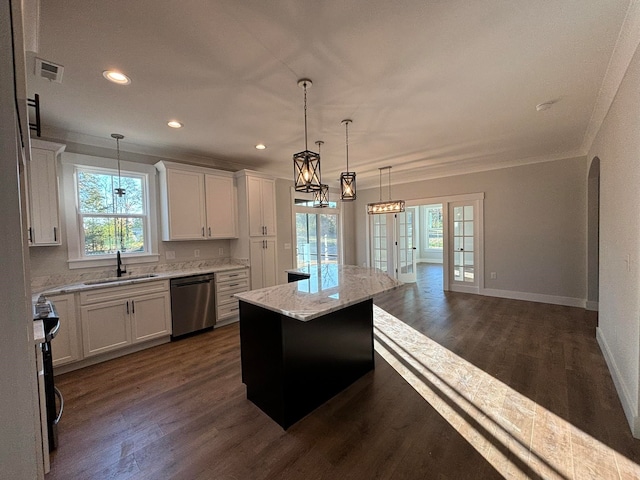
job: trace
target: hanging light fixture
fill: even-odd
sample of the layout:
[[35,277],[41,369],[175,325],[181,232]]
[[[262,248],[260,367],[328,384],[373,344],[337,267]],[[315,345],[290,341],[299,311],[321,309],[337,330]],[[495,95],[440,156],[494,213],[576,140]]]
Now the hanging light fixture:
[[[376,214],[397,213],[405,211],[405,200],[391,200],[391,166],[379,168],[380,174],[380,200],[381,201],[367,204],[367,214]],[[385,201],[382,201],[382,170],[388,170],[389,176],[389,182],[388,186],[389,190],[389,200]]]
[[349,159],[348,136],[348,125],[353,121],[349,119],[344,119],[341,123],[345,125],[346,151],[346,172],[342,172],[340,176],[341,194],[341,201],[352,201],[356,200],[356,172],[349,172],[349,165],[348,163]]
[[[313,207],[318,208],[324,208],[329,206],[329,188],[328,184],[321,184],[321,189],[313,192],[314,198]],[[318,146],[318,155],[321,156],[321,146],[325,142],[319,140],[314,143]]]
[[320,173],[320,154],[308,150],[307,141],[307,88],[312,86],[312,82],[308,79],[302,79],[298,81],[298,86],[304,88],[304,118],[305,140],[305,150],[293,155],[294,177],[295,190],[302,192],[312,192],[321,190]]
[[114,189],[114,193],[119,197],[123,197],[126,193],[124,188],[121,188],[121,179],[120,160],[120,156],[119,141],[125,138],[122,134],[112,133],[111,136],[112,138],[116,139],[117,147],[117,154],[118,176],[118,187]]

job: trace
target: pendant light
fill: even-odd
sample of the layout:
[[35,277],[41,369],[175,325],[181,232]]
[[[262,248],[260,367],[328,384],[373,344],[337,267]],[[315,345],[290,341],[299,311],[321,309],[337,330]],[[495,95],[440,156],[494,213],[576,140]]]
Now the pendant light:
[[[318,208],[324,208],[329,206],[329,188],[328,184],[321,184],[321,189],[313,192],[314,198],[313,207]],[[318,146],[318,155],[321,156],[321,146],[325,142],[319,140],[314,143]]]
[[320,173],[320,154],[308,150],[307,141],[307,88],[311,87],[312,83],[310,79],[302,79],[298,81],[298,86],[304,88],[304,119],[305,141],[305,150],[293,155],[294,177],[295,190],[301,192],[314,192],[321,190]]
[[[399,213],[405,211],[405,200],[391,200],[391,166],[379,168],[380,174],[380,200],[381,201],[367,204],[367,214],[373,214]],[[389,200],[385,201],[382,201],[382,170],[388,170],[389,178],[389,182],[388,186],[389,192]]]
[[119,197],[123,197],[126,193],[124,188],[121,188],[121,179],[120,160],[120,156],[119,141],[125,138],[122,134],[112,133],[111,136],[112,138],[116,139],[117,147],[117,154],[118,176],[118,187],[114,189],[114,193]]
[[349,119],[344,119],[341,123],[345,125],[346,151],[346,165],[347,169],[346,172],[342,172],[340,176],[341,196],[341,201],[352,201],[356,200],[356,172],[349,172],[349,165],[348,163],[349,159],[348,136],[348,125],[353,121]]

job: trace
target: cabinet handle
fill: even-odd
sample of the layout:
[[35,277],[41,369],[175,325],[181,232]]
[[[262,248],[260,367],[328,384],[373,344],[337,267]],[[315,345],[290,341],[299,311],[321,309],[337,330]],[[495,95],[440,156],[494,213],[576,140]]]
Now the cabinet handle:
[[203,225],[202,230],[202,236],[205,237],[205,228]]
[[229,284],[229,287],[232,287],[240,285],[239,283],[235,283],[233,284]]
[[57,242],[57,227],[53,227],[54,237],[54,242]]
[[30,243],[33,242],[33,231],[32,227],[29,227],[28,230],[28,239]]
[[231,310],[229,311],[234,311],[239,309],[239,307],[234,307],[229,309]]
[[135,314],[135,301],[133,300],[131,301],[132,307],[132,314]]
[[236,277],[240,275],[238,274],[232,274],[228,275],[228,277]]
[[127,316],[130,312],[129,311],[129,301],[126,301],[126,310]]
[[208,234],[210,238],[211,236],[211,227],[208,227]]

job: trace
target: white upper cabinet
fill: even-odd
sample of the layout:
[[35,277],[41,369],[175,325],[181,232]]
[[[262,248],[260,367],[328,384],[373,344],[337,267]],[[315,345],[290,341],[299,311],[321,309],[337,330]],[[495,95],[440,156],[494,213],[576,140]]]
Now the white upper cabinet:
[[248,214],[249,212],[249,236],[272,236],[276,234],[275,195],[275,180],[266,178],[251,176],[247,176]]
[[205,180],[206,202],[206,212],[208,229],[207,234],[209,238],[218,239],[237,238],[237,195],[233,176],[205,174]]
[[65,149],[65,145],[31,139],[31,158],[27,168],[28,210],[28,236],[30,246],[61,245],[58,189],[58,172],[57,168],[58,156]]
[[233,173],[167,162],[158,162],[155,166],[160,173],[160,185],[162,236],[162,241],[225,239],[237,237],[237,200]]

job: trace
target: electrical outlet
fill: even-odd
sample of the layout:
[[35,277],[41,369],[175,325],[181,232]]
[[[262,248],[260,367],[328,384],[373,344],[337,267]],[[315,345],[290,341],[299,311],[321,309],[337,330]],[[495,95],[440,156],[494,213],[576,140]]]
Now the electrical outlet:
[[495,272],[491,272],[490,274],[490,278],[493,279],[497,279],[497,273]]
[[175,251],[166,251],[165,253],[165,257],[167,260],[171,260],[175,259]]
[[224,254],[224,250],[223,248],[219,248],[219,256],[223,256]]
[[200,256],[200,251],[199,249],[195,249],[194,252],[194,256],[195,258],[199,258]]
[[291,248],[291,244],[289,243],[285,243],[284,245],[284,249],[286,250],[290,250]]

